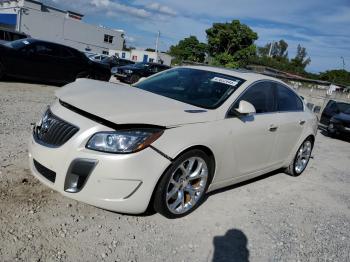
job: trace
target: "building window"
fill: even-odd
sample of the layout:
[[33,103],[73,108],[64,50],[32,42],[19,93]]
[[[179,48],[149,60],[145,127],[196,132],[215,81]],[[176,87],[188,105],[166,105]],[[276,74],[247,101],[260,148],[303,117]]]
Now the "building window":
[[104,50],[103,49],[102,54],[107,55],[109,55],[109,52]]
[[125,52],[122,52],[122,58],[125,58],[126,56]]
[[154,58],[149,58],[149,62],[151,63],[154,62]]
[[132,58],[133,61],[137,61],[137,56],[135,55],[133,55]]
[[104,37],[104,42],[108,43],[112,43],[113,41],[113,36],[105,34]]

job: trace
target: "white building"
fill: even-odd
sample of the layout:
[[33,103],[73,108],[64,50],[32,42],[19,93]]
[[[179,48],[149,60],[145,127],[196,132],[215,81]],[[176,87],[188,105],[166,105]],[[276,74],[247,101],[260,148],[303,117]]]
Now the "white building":
[[137,62],[155,62],[164,64],[170,66],[172,58],[170,55],[164,53],[158,52],[158,59],[156,52],[141,50],[133,49],[130,51],[114,50],[110,50],[109,55],[116,55],[121,58],[128,59]]
[[71,11],[63,10],[50,6],[46,5],[39,1],[33,0],[0,0],[0,27],[3,27],[25,33],[31,37],[53,42],[60,43],[77,49],[83,51],[89,51],[99,53],[108,54],[110,50],[123,49],[124,33],[122,30],[114,30],[98,26],[88,24],[82,21],[84,15]]

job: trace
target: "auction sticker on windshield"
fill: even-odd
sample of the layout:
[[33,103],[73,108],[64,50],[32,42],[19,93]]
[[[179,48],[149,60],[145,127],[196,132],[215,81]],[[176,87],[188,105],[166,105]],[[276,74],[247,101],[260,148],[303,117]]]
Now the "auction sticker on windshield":
[[213,77],[215,78],[211,79],[211,81],[216,82],[222,83],[225,84],[232,86],[237,86],[239,82],[237,81],[235,81],[219,77]]

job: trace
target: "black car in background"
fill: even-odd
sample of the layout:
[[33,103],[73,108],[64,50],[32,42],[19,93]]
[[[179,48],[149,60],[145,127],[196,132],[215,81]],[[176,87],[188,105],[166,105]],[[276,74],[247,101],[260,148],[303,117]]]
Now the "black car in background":
[[114,67],[118,67],[122,66],[135,64],[135,62],[130,60],[119,58],[116,56],[109,56],[111,57],[107,57],[101,60],[101,63],[104,63],[109,65],[110,69],[112,69]]
[[344,135],[350,137],[350,103],[341,102],[332,100],[330,100],[327,104],[323,111],[321,115],[320,124],[321,126],[325,127],[330,135]]
[[19,39],[23,39],[29,37],[26,34],[2,28],[0,28],[0,43],[1,43],[18,40]]
[[141,62],[133,65],[128,65],[115,68],[112,68],[112,74],[120,81],[132,84],[138,82],[139,79],[143,77],[147,77],[162,71],[169,69],[170,67],[162,64],[154,63],[149,63]]
[[37,81],[63,84],[75,81],[76,78],[81,78],[85,77],[99,80],[108,81],[110,78],[110,70],[108,66],[102,63],[92,61],[86,57],[83,53],[73,48],[58,44],[29,38],[9,42],[4,44],[0,44],[0,79],[4,76],[9,76]]

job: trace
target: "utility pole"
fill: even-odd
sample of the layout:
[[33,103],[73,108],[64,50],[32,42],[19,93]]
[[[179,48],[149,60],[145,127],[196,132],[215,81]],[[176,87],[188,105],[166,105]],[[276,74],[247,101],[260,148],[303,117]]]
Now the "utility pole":
[[271,42],[268,56],[271,57],[272,48],[274,45],[274,41],[272,41],[272,44]]
[[339,57],[342,59],[343,69],[344,71],[345,69],[345,60],[343,56]]
[[156,45],[155,51],[156,53],[156,62],[158,62],[158,52],[159,44],[160,32],[159,30],[157,34]]

